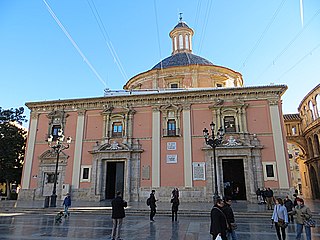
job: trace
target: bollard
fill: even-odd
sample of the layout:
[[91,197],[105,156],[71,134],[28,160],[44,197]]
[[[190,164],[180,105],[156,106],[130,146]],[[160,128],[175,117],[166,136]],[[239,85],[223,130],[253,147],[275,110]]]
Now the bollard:
[[44,204],[44,208],[49,208],[49,202],[50,198],[51,197],[47,196],[45,198]]

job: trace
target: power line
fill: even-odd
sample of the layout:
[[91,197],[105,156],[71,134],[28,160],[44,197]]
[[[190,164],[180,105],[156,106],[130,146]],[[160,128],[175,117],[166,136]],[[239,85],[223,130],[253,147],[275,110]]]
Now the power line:
[[205,35],[208,22],[209,17],[211,10],[211,8],[213,0],[208,0],[207,5],[205,16],[204,23],[204,25],[202,29],[201,37],[199,47],[199,54],[201,54],[202,47],[204,38],[205,38]]
[[313,20],[319,15],[320,11],[320,8],[312,17],[308,22],[293,38],[284,48],[273,60],[258,76],[256,80],[257,81],[274,65],[275,65],[278,60],[289,48],[302,34],[310,25]]
[[293,69],[304,60],[309,56],[320,47],[320,42],[319,44],[315,46],[312,50],[299,59],[294,65],[284,72],[281,76],[277,78],[279,80],[289,72]]
[[283,6],[286,0],[283,0],[280,4],[273,16],[264,30],[260,36],[258,40],[253,47],[245,59],[240,68],[240,73],[246,66],[246,64],[248,60],[252,55],[258,47],[260,44],[266,33],[270,28],[270,27],[276,18],[280,10]]
[[87,0],[88,4],[89,5],[92,12],[99,27],[101,33],[114,60],[121,74],[125,81],[127,81],[128,78],[125,69],[124,69],[119,57],[118,56],[116,51],[113,46],[109,35],[103,22],[95,5],[93,1],[91,1],[93,8],[91,5],[88,0]]
[[71,42],[72,44],[89,67],[100,81],[104,86],[105,87],[106,87],[106,83],[103,81],[101,77],[89,61],[80,49],[79,47],[68,32],[59,20],[49,5],[45,0],[43,0],[43,1],[47,7],[47,8],[49,12],[61,29],[65,34]]
[[157,9],[156,0],[154,0],[154,7],[155,15],[156,27],[157,31],[158,47],[160,59],[160,69],[162,70],[163,68],[162,63],[162,59],[161,48],[160,44],[159,29],[158,20]]
[[198,0],[198,2],[196,10],[195,21],[194,28],[197,29],[198,27],[198,23],[200,14],[201,4],[202,1],[200,0]]

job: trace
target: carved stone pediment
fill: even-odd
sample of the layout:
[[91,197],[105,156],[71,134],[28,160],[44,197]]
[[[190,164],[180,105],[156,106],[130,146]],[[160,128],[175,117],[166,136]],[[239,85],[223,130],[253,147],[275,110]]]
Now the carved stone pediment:
[[100,146],[97,151],[99,152],[100,151],[111,151],[126,150],[130,150],[128,146],[122,143],[119,143],[115,141],[111,142],[113,143],[107,143]]
[[242,146],[243,144],[240,140],[233,137],[234,136],[229,136],[229,137],[226,141],[225,139],[224,143],[221,145],[229,147]]
[[[40,164],[55,164],[57,159],[57,153],[49,149],[49,150],[46,151],[39,156]],[[67,155],[63,152],[61,152],[59,156],[59,163],[66,163],[69,156]]]

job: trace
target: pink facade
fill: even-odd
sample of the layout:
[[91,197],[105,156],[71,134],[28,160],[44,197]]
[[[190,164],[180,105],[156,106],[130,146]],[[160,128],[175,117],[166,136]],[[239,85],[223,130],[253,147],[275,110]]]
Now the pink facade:
[[[185,201],[211,201],[214,189],[214,169],[216,169],[219,194],[226,195],[235,188],[240,188],[238,199],[251,201],[255,199],[256,188],[272,187],[277,194],[287,194],[290,190],[288,171],[288,160],[282,122],[281,97],[287,87],[283,85],[258,87],[243,87],[242,75],[230,69],[214,65],[207,60],[191,53],[191,45],[182,49],[177,49],[173,46],[173,55],[165,59],[150,70],[129,79],[122,93],[106,92],[105,97],[26,103],[31,111],[28,145],[26,155],[20,199],[41,199],[51,194],[53,183],[52,176],[56,162],[56,157],[47,145],[46,139],[53,134],[56,127],[62,129],[65,135],[74,138],[69,148],[61,153],[58,170],[57,193],[59,197],[63,196],[65,188],[72,193],[73,199],[98,201],[113,198],[116,190],[123,191],[125,198],[132,201],[144,201],[151,189],[157,189],[158,199],[166,201],[170,196],[172,188],[178,187]],[[213,165],[213,149],[204,143],[203,128],[209,128],[212,121],[216,124],[215,133],[221,126],[225,133],[222,143],[216,149],[217,166]],[[179,22],[169,36],[174,40],[180,33],[192,38],[193,32],[184,22]]]

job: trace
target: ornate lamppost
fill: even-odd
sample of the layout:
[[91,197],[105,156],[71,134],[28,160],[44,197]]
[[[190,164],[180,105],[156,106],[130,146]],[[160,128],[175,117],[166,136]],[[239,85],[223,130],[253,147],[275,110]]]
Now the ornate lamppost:
[[[217,173],[216,158],[216,147],[220,145],[222,142],[222,141],[224,134],[223,129],[220,127],[217,133],[217,137],[215,137],[215,132],[214,134],[215,126],[215,125],[212,121],[210,125],[211,131],[211,135],[210,137],[209,132],[205,127],[203,130],[203,134],[205,139],[205,143],[210,146],[212,147],[213,153],[213,157],[211,157],[212,175],[212,179],[214,179],[213,199],[214,203],[215,204],[220,197],[218,193]],[[212,164],[212,158],[214,162]],[[213,182],[212,185],[213,187]]]
[[65,142],[65,137],[62,129],[59,129],[56,137],[54,138],[51,134],[47,139],[49,147],[51,147],[57,156],[55,170],[54,179],[54,183],[51,197],[50,206],[51,207],[56,207],[56,201],[57,197],[56,192],[57,179],[59,160],[59,156],[62,151],[69,148],[72,140],[72,138],[68,136]]

